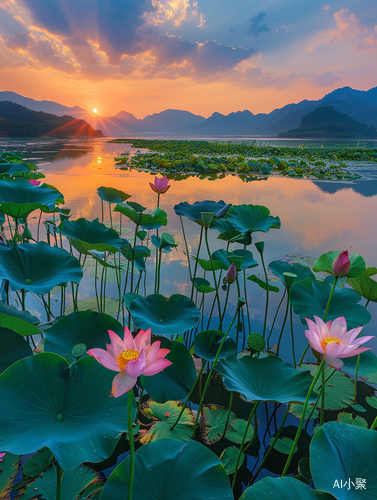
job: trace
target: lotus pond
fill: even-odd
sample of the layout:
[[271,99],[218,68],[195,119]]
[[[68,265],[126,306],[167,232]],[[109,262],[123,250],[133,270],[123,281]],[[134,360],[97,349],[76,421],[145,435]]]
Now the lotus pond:
[[152,164],[153,175],[131,165],[120,171],[118,157],[141,159],[140,144],[108,144],[103,140],[12,144],[0,151],[0,337],[0,499],[118,500],[267,499],[374,499],[377,495],[377,396],[377,370],[375,320],[377,296],[374,223],[377,190],[372,158],[356,165],[354,182],[322,181],[258,175],[245,184],[242,172],[208,174],[168,172]]

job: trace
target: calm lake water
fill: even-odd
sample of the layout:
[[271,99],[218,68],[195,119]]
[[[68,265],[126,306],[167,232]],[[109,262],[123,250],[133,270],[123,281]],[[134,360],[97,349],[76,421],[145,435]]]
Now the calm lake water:
[[[266,234],[257,232],[254,241],[266,240],[265,253],[266,262],[291,255],[318,258],[321,254],[330,250],[348,250],[363,256],[368,267],[377,265],[377,242],[376,225],[377,203],[377,175],[372,165],[363,164],[356,167],[365,177],[353,182],[330,182],[278,177],[271,177],[266,180],[246,183],[237,177],[230,176],[213,181],[193,177],[180,181],[171,181],[171,188],[161,199],[160,205],[168,214],[168,230],[179,243],[178,249],[164,255],[160,292],[166,296],[176,293],[190,294],[191,289],[188,278],[188,268],[180,222],[173,209],[174,205],[183,201],[192,202],[209,199],[235,204],[255,204],[268,206],[272,216],[279,216],[281,220],[281,230],[272,229]],[[99,186],[115,187],[132,195],[131,200],[153,209],[156,204],[156,196],[148,185],[154,178],[148,173],[134,171],[130,172],[115,168],[114,158],[126,150],[133,150],[129,144],[108,144],[109,138],[99,139],[76,139],[69,141],[0,141],[0,149],[23,151],[26,157],[35,162],[46,176],[46,182],[54,186],[64,194],[66,206],[71,209],[72,219],[84,217],[90,220],[101,216],[101,205],[97,190]],[[264,313],[265,293],[255,284],[248,282],[248,292],[250,296],[251,331],[260,332]],[[199,226],[184,218],[190,253],[196,252],[199,238]],[[305,328],[296,317],[294,322],[296,349],[299,357],[306,344],[304,333]],[[93,279],[86,274],[80,289],[79,300],[93,296]],[[218,231],[210,231],[210,241],[211,251],[225,247],[225,243],[217,239]],[[270,327],[281,294],[273,294],[268,323]],[[271,338],[273,344],[277,340],[283,315],[282,309]],[[285,360],[290,357],[289,324],[284,334],[287,340],[287,353],[280,352]],[[365,335],[374,335],[375,318],[363,329]],[[153,293],[153,281],[151,276],[146,285],[147,294]],[[247,272],[262,276],[263,270],[260,266]],[[376,303],[370,303],[369,308],[374,318],[377,312]],[[107,292],[117,294],[115,284],[110,284]],[[131,234],[134,223],[130,222],[124,229]],[[377,338],[367,344],[377,350]],[[236,293],[230,295],[230,302],[236,304]],[[251,250],[258,261],[260,257],[252,245]],[[201,257],[207,258],[204,244]],[[118,222],[118,214],[114,214],[114,221]],[[36,215],[31,221],[36,223]],[[35,314],[42,313],[36,309]],[[123,228],[126,221],[123,217]]]

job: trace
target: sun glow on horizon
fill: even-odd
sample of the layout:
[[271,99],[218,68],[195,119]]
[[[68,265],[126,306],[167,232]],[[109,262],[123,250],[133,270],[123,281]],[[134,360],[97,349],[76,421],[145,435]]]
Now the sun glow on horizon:
[[93,113],[97,114],[98,112],[97,108],[94,108],[92,109]]

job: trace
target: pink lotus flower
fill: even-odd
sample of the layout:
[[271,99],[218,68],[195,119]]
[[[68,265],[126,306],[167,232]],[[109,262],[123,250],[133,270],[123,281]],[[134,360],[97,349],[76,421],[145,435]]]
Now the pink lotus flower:
[[[5,453],[0,453],[0,462],[1,462],[5,461],[1,459],[7,454]],[[0,470],[1,471],[2,471],[1,467]]]
[[131,389],[136,383],[137,379],[140,375],[149,376],[155,375],[172,364],[169,360],[163,359],[171,351],[165,348],[160,349],[161,341],[156,341],[151,345],[151,328],[146,331],[140,330],[134,339],[128,328],[125,326],[124,337],[123,341],[117,334],[112,331],[108,331],[110,337],[111,343],[106,345],[106,350],[95,348],[86,351],[91,355],[100,363],[107,368],[114,371],[120,372],[114,377],[112,387],[111,396],[118,397]]
[[170,185],[168,185],[169,180],[165,177],[159,178],[156,175],[154,183],[150,183],[150,185],[153,191],[159,194],[163,194],[167,192],[167,191],[170,187]]
[[332,270],[334,275],[335,276],[339,278],[346,276],[350,270],[351,266],[350,259],[349,260],[348,250],[344,250],[346,251],[341,252],[334,261],[333,264]]
[[234,263],[232,263],[229,268],[226,274],[224,281],[230,284],[232,284],[237,278],[237,269]]
[[325,322],[320,318],[314,315],[315,323],[311,320],[305,318],[310,329],[304,332],[312,348],[323,356],[327,363],[334,368],[339,369],[343,366],[343,361],[339,358],[353,357],[372,348],[359,348],[359,346],[374,337],[370,336],[356,338],[363,328],[359,327],[348,331],[345,317],[340,317],[332,321]]
[[31,184],[35,186],[39,186],[41,183],[41,181],[33,180],[35,179],[30,179],[29,181]]

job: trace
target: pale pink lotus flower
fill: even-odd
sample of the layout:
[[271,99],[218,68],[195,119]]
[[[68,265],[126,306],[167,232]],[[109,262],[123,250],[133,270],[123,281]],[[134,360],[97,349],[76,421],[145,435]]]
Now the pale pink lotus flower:
[[332,269],[334,276],[338,277],[339,278],[346,276],[350,270],[351,266],[351,265],[349,257],[348,250],[345,250],[340,253],[335,260],[334,260]]
[[230,284],[232,284],[237,278],[237,269],[234,263],[232,263],[229,268],[226,274],[224,281]]
[[368,336],[356,338],[362,330],[362,326],[348,331],[345,317],[340,317],[332,321],[324,322],[321,318],[314,316],[315,322],[309,319],[305,318],[310,329],[304,332],[312,348],[324,357],[328,364],[334,368],[339,369],[343,366],[343,361],[339,358],[353,357],[372,348],[359,348],[359,346],[375,336]]
[[[4,453],[0,453],[0,462],[2,462],[5,460],[1,459],[6,455],[5,451]],[[2,471],[1,467],[0,470],[1,471]]]
[[125,327],[123,340],[114,332],[110,330],[108,332],[110,337],[111,343],[106,345],[106,350],[95,348],[86,351],[100,363],[107,368],[118,373],[113,379],[111,396],[118,397],[130,390],[136,383],[137,379],[140,375],[149,376],[155,375],[172,364],[172,362],[164,358],[171,351],[168,349],[160,348],[161,341],[156,341],[151,345],[151,331],[150,327],[147,331],[140,330],[134,339],[128,328]]
[[168,185],[169,180],[165,177],[159,178],[156,175],[154,183],[149,183],[153,191],[159,194],[163,194],[167,192],[167,191],[170,187],[170,185]]
[[41,183],[42,182],[37,180],[31,179],[30,178],[29,183],[30,183],[35,186],[39,186]]

